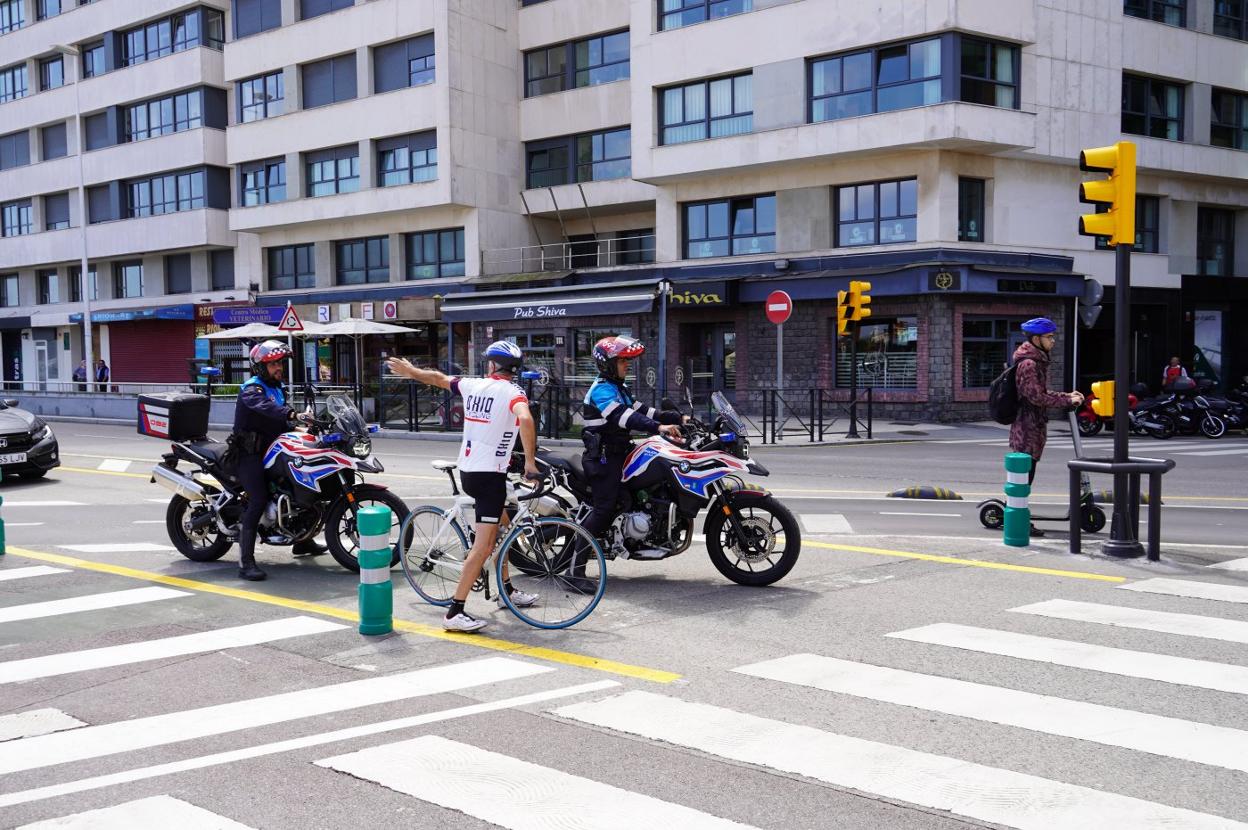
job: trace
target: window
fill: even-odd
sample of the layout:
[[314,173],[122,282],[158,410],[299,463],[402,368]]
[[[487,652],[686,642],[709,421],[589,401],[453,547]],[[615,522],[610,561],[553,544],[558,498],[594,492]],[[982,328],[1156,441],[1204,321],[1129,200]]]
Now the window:
[[113,187],[107,183],[103,185],[91,186],[87,188],[88,215],[90,224],[112,221],[119,219],[119,201],[113,198]]
[[[1136,235],[1134,249],[1141,252],[1158,253],[1160,233],[1159,221],[1159,197],[1155,196],[1137,194],[1135,204]],[[1095,237],[1095,247],[1100,250],[1106,250],[1110,248],[1106,239],[1102,237]],[[1108,205],[1096,204],[1096,212],[1108,212]]]
[[336,255],[337,285],[352,285],[370,283],[384,283],[389,281],[389,237],[382,236],[363,239],[344,241],[335,243]]
[[124,141],[131,142],[201,127],[202,123],[202,90],[188,92],[127,106],[124,118]]
[[2,219],[0,223],[0,236],[9,237],[29,234],[33,232],[32,221],[32,204],[30,200],[6,203],[0,206],[0,215]]
[[526,145],[526,154],[527,188],[534,188],[561,185],[570,182],[571,159],[572,155],[568,139],[555,139],[546,141],[530,142]]
[[239,119],[242,124],[283,114],[284,110],[284,74],[279,71],[238,82]]
[[906,179],[841,187],[837,187],[837,245],[844,247],[879,244],[915,241],[917,221],[917,179]]
[[240,164],[240,202],[242,206],[252,206],[284,201],[286,197],[286,180],[285,159],[281,157]]
[[354,0],[300,0],[300,18],[304,20],[312,18],[338,10],[348,8],[354,4]]
[[1020,327],[1026,318],[989,318],[965,316],[962,321],[962,389],[987,389],[1012,357],[1013,352],[1022,339]]
[[409,135],[377,140],[378,166],[378,185],[382,187],[434,180],[437,176],[437,162],[436,131],[430,131]]
[[45,58],[40,61],[40,91],[47,91],[64,85],[64,66],[62,54],[51,58]]
[[630,33],[626,30],[535,49],[525,54],[526,98],[574,88],[591,86],[630,78]]
[[272,248],[268,249],[269,290],[283,290],[315,287],[315,265],[314,246],[310,244]]
[[69,213],[69,193],[59,193],[44,196],[44,210],[45,230],[51,231],[70,228]]
[[1186,0],[1124,0],[1124,14],[1180,27],[1185,26]]
[[47,19],[61,14],[63,5],[62,0],[38,0],[37,5],[37,19],[42,20]]
[[41,128],[41,158],[45,161],[67,156],[67,125],[63,122],[58,124],[51,125]]
[[656,249],[654,230],[650,228],[620,231],[609,244],[611,249],[615,254],[615,265],[623,265],[653,263]]
[[114,263],[114,298],[133,298],[143,296],[143,271],[141,261],[131,261]]
[[759,196],[690,204],[684,206],[686,258],[699,258],[775,252],[775,195]]
[[117,125],[110,125],[108,110],[86,116],[83,120],[83,126],[85,142],[85,146],[88,151],[110,146],[117,143],[118,139],[113,128]]
[[1235,214],[1234,210],[1198,207],[1197,242],[1198,274],[1204,276],[1230,276],[1234,274],[1234,265],[1233,258]]
[[465,253],[464,230],[460,228],[409,234],[405,235],[406,261],[406,279],[410,280],[458,276],[463,276],[465,272]]
[[532,188],[559,185],[575,181],[597,181],[629,177],[631,173],[631,131],[629,127],[575,136],[526,143],[527,187]]
[[1124,74],[1122,82],[1122,105],[1121,128],[1124,133],[1128,133],[1178,141],[1183,139],[1183,122],[1184,90],[1182,86],[1152,78]]
[[992,106],[1017,109],[1019,105],[1018,84],[1019,49],[1015,46],[963,36],[961,40],[961,73],[959,97],[961,101]]
[[302,66],[303,108],[308,109],[356,98],[357,93],[356,82],[356,53],[342,55]]
[[19,64],[0,70],[0,103],[11,101],[26,96],[28,91],[27,86],[26,64]]
[[212,290],[227,290],[235,287],[234,259],[234,249],[221,249],[209,251],[210,283]]
[[1248,0],[1214,0],[1214,20],[1213,29],[1215,34],[1242,40],[1248,40]]
[[133,28],[122,33],[122,66],[130,66],[203,45],[219,50],[223,48],[224,24],[221,12],[214,9],[200,8],[180,13]]
[[83,78],[91,78],[104,74],[107,70],[106,55],[103,41],[98,41],[80,46],[83,74]]
[[191,273],[191,254],[177,254],[165,256],[165,294],[172,294],[188,293],[192,290]]
[[734,76],[669,88],[661,90],[662,120],[661,144],[669,144],[748,133],[752,131],[752,74]]
[[1211,145],[1244,150],[1248,150],[1248,95],[1216,88],[1212,92],[1212,104]]
[[306,154],[307,170],[307,195],[312,197],[343,193],[357,192],[359,188],[359,168],[358,145],[349,145],[341,147]]
[[[80,265],[74,265],[69,268],[68,277],[67,277],[70,289],[70,302],[82,302],[82,292],[81,269]],[[95,265],[89,265],[88,277],[90,300],[98,300],[98,280],[97,269]]]
[[3,170],[26,165],[30,163],[29,146],[29,133],[25,130],[0,137],[0,170]]
[[[918,318],[913,316],[898,316],[889,318],[873,318],[859,325],[856,349],[858,368],[857,378],[859,387],[870,387],[887,390],[917,389],[918,356]],[[836,388],[851,388],[851,350],[848,340],[838,340],[834,337],[836,345]],[[837,322],[831,320],[833,328]]]
[[810,65],[810,121],[817,122],[937,103],[942,100],[941,71],[941,43],[938,38],[831,57],[812,61]]
[[36,272],[38,297],[37,303],[43,305],[56,304],[61,302],[57,269],[42,269]]
[[281,0],[233,0],[233,16],[236,38],[241,38],[279,27],[281,23]]
[[9,274],[0,276],[0,306],[9,307],[14,307],[20,305],[19,282],[19,278],[17,274]]
[[753,0],[659,0],[659,30],[669,30],[749,11],[753,9]]
[[374,48],[373,52],[374,66],[374,89],[378,94],[407,87],[432,83],[435,79],[434,37],[430,34]]
[[25,25],[25,0],[0,0],[0,34],[14,31]]
[[959,215],[958,241],[979,242],[985,241],[985,181],[980,179],[966,178],[959,178]]
[[196,209],[205,207],[204,194],[205,175],[203,170],[163,175],[126,183],[126,218],[136,218]]

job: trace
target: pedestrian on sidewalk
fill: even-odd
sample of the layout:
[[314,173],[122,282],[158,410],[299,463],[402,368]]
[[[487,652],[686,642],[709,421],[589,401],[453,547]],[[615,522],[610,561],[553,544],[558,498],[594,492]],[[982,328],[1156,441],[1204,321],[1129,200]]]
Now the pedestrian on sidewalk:
[[[1019,407],[1017,416],[1011,427],[1009,443],[1012,451],[1030,454],[1032,461],[1028,484],[1034,483],[1037,466],[1041,458],[1047,439],[1048,409],[1080,405],[1084,398],[1081,392],[1053,392],[1048,389],[1048,372],[1051,360],[1050,355],[1057,338],[1057,326],[1049,318],[1033,318],[1020,326],[1028,338],[1013,353]],[[1043,532],[1032,524],[1031,536],[1044,536]]]
[[1173,356],[1170,360],[1167,366],[1163,369],[1162,386],[1162,391],[1169,391],[1174,384],[1178,379],[1189,377],[1186,370],[1181,364],[1181,359],[1177,356]]

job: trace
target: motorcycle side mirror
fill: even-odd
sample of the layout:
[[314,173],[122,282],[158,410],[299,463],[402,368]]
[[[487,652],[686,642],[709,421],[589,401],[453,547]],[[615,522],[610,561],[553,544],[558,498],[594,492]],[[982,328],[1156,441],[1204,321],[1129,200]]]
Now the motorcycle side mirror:
[[660,404],[661,409],[668,411],[673,411],[679,408],[677,404],[669,397],[666,396],[661,399]]
[[686,401],[688,406],[691,411],[694,409],[690,387],[686,386],[684,387]]

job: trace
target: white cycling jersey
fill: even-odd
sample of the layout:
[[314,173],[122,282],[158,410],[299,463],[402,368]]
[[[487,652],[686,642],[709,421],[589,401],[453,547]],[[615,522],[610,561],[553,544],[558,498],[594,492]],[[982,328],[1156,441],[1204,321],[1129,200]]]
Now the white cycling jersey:
[[523,390],[510,379],[496,375],[485,378],[452,378],[451,390],[462,397],[464,402],[464,431],[457,465],[461,471],[506,473],[518,433],[518,420],[514,413],[515,405],[529,402]]

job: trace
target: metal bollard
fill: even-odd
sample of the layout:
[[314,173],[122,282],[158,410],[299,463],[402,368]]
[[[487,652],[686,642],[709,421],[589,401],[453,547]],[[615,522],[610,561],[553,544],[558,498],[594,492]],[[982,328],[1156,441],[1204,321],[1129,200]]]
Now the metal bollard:
[[[2,516],[0,516],[0,556],[2,556],[6,553],[6,548],[4,524]],[[0,495],[0,507],[3,503],[3,497]]]
[[1030,486],[1028,482],[1029,473],[1032,467],[1032,457],[1025,453],[1007,453],[1004,460],[1007,480],[1004,489],[1006,500],[1003,535],[1004,545],[1024,548],[1029,545],[1031,520],[1029,505]]
[[392,517],[391,508],[381,505],[361,508],[357,516],[357,528],[359,535],[358,559],[360,567],[359,604],[359,633],[366,635],[379,635],[389,633],[393,630],[393,598],[390,571],[392,555],[389,542],[389,533]]

